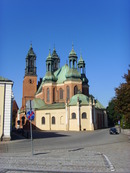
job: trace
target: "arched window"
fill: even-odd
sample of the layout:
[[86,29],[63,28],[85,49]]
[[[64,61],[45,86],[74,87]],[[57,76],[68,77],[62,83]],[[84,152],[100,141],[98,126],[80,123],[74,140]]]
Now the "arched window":
[[48,67],[48,71],[52,71],[50,69],[51,66],[49,62]]
[[76,119],[76,114],[74,113],[72,113],[72,119]]
[[42,117],[42,124],[45,124],[45,117]]
[[60,88],[60,99],[63,99],[63,90],[64,89]]
[[68,85],[66,89],[67,89],[67,100],[70,99],[70,89]]
[[83,112],[82,115],[82,119],[86,119],[87,117],[87,116],[86,112]]
[[73,68],[77,68],[77,63],[74,59],[73,64]]
[[55,117],[53,115],[52,120],[52,124],[55,124]]
[[48,87],[47,89],[47,102],[51,101],[50,100],[50,92]]
[[74,95],[77,94],[78,90],[77,84],[74,88]]

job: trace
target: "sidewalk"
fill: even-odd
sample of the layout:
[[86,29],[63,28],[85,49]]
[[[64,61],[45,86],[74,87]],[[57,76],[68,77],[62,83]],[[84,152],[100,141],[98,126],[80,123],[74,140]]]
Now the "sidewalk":
[[42,153],[41,152],[35,151],[34,155],[32,156],[31,157],[31,153],[22,153],[18,154],[12,153],[5,153],[0,155],[0,166],[1,170],[13,170],[10,172],[15,171],[16,173],[16,170],[21,172],[21,171],[25,172],[29,171],[30,172],[49,171],[60,172],[111,172],[111,166],[106,159],[103,154],[92,151],[87,151],[86,149],[82,148],[76,148],[73,150],[47,150]]

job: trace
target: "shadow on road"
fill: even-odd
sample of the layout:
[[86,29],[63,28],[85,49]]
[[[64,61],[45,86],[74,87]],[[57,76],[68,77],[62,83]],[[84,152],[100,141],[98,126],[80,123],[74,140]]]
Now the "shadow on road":
[[[52,132],[40,131],[33,131],[33,139],[48,138],[64,137],[69,136],[64,134],[59,134],[58,132],[54,132],[50,131]],[[30,131],[19,132],[15,131],[17,132],[12,132],[11,136],[11,140],[17,140],[26,139],[30,139],[31,138]]]

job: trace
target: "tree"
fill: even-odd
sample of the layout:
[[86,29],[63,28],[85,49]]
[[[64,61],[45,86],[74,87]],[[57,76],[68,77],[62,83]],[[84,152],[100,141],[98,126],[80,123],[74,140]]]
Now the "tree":
[[126,82],[121,84],[120,85],[119,87],[115,89],[116,94],[115,101],[115,110],[121,114],[123,115],[123,120],[125,124],[126,129],[127,128],[130,128],[130,70],[128,70],[128,74],[125,74],[123,78],[124,78]]
[[115,126],[113,125],[117,124],[118,120],[119,120],[123,117],[119,114],[120,113],[116,111],[115,108],[115,98],[113,98],[109,103],[107,109],[106,109],[108,117],[108,125],[111,126]]

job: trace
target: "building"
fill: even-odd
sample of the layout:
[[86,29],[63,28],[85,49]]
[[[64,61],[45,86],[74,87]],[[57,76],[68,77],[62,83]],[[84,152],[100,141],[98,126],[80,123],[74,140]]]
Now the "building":
[[12,92],[13,82],[11,80],[1,77],[0,78],[0,136],[1,140],[10,140],[11,138],[11,128],[12,112],[12,103],[13,97]]
[[22,107],[20,115],[21,123],[20,127],[24,126],[25,127],[29,125],[26,119],[25,110],[26,112],[26,104],[27,100],[33,100],[35,112],[35,119],[32,124],[37,128],[41,130],[53,130],[76,131],[94,130],[97,129],[107,127],[107,117],[105,108],[101,104],[98,100],[96,100],[93,96],[89,94],[89,89],[88,80],[86,76],[85,67],[85,62],[81,55],[78,62],[78,56],[74,50],[73,46],[68,58],[69,60],[69,64],[70,65],[66,64],[60,68],[60,59],[54,47],[52,54],[49,50],[49,54],[46,60],[46,73],[37,89],[36,59],[36,56],[31,45],[28,53],[26,59],[26,63],[25,74],[23,82],[23,90]]

